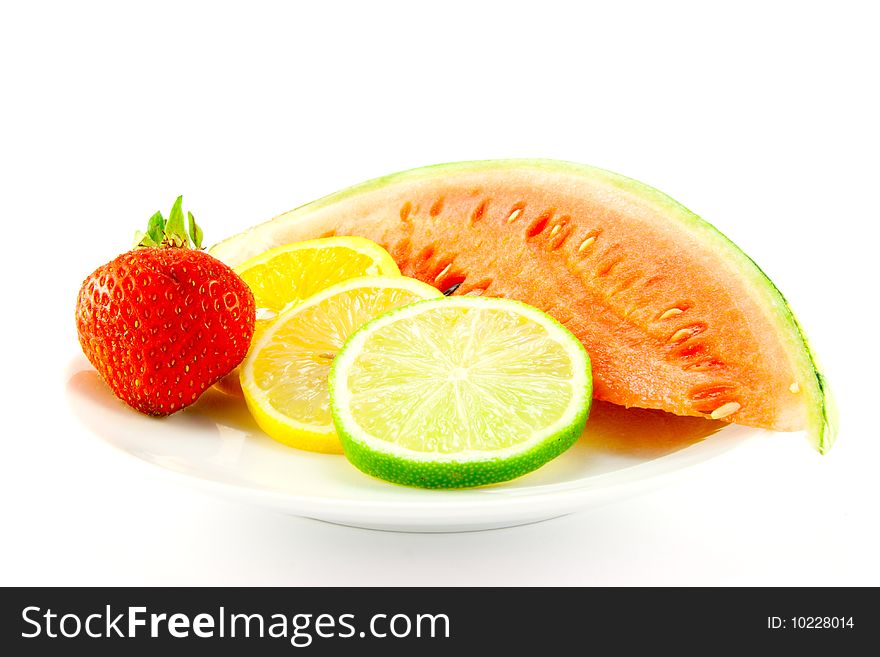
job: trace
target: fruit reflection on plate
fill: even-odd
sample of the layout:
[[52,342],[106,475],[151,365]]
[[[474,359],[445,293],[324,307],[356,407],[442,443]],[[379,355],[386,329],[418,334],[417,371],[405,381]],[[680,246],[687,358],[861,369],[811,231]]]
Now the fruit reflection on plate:
[[288,448],[268,438],[255,423],[243,402],[211,389],[191,407],[159,421],[133,413],[113,396],[84,358],[77,357],[69,366],[67,396],[73,413],[95,436],[152,467],[148,471],[167,474],[179,481],[230,498],[295,515],[354,526],[389,530],[427,532],[476,530],[525,524],[584,510],[652,490],[683,468],[717,457],[754,436],[767,436],[767,432],[699,418],[684,418],[657,411],[624,408],[596,401],[586,431],[573,447],[543,468],[506,484],[460,491],[434,491],[387,485],[352,468],[342,456],[314,453]]

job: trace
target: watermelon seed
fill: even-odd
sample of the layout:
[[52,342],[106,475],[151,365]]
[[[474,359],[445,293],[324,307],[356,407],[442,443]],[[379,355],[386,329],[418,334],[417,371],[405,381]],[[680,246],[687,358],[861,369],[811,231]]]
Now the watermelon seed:
[[434,281],[435,283],[439,281],[450,269],[452,263],[449,263],[435,276]]
[[510,214],[507,220],[507,223],[511,223],[517,219],[522,212],[524,210],[521,208],[517,208]]
[[572,233],[572,229],[570,225],[570,216],[565,215],[560,217],[557,223],[551,232],[550,239],[550,250],[556,250],[563,246]]
[[718,420],[727,417],[738,411],[742,406],[736,402],[729,402],[712,411],[710,415],[711,419]]
[[706,326],[698,323],[678,330],[669,338],[668,342],[675,343],[683,341],[705,330]]
[[408,201],[403,204],[400,210],[400,219],[405,222],[407,221],[411,212],[412,208],[412,203]]
[[677,342],[685,339],[690,336],[691,332],[689,329],[681,329],[674,333],[671,337],[669,341],[672,342]]
[[610,261],[603,265],[596,273],[600,276],[606,276],[624,259],[620,258],[620,259]]
[[528,239],[533,238],[542,233],[546,228],[555,211],[551,209],[541,214],[538,218],[526,231],[526,238]]
[[551,250],[557,250],[563,246],[572,232],[571,228],[566,225],[562,231],[557,236],[553,242],[552,240],[550,246]]
[[595,242],[596,238],[595,236],[590,236],[584,240],[578,248],[578,253],[583,251]]
[[713,358],[709,358],[695,362],[683,365],[683,370],[706,371],[714,369],[723,368],[724,364],[723,362]]
[[481,296],[490,287],[492,283],[492,279],[484,279],[470,286],[470,289],[463,294],[466,296]]
[[661,315],[660,314],[659,320],[664,320],[669,318],[673,316],[681,314],[683,310],[677,307],[674,307],[667,310]]
[[793,382],[789,388],[790,392],[797,394],[799,392],[800,388],[799,384],[797,381]]
[[485,199],[476,207],[471,216],[471,224],[475,223],[481,219],[485,213],[490,199]]
[[429,269],[433,269],[428,267],[429,263],[433,256],[435,251],[435,248],[433,244],[429,244],[422,249],[417,255],[415,259],[415,268],[422,271]]
[[705,408],[718,407],[734,397],[734,392],[737,388],[737,384],[722,382],[712,382],[712,383],[700,385],[695,387],[689,391],[688,395],[695,403],[695,408],[701,412],[710,412],[710,410],[702,410]]
[[444,202],[444,198],[440,197],[434,203],[431,207],[429,211],[430,216],[435,217],[439,215],[442,210]]
[[643,272],[638,272],[625,280],[608,294],[607,297],[609,299],[618,294],[625,291],[630,288],[643,276]]

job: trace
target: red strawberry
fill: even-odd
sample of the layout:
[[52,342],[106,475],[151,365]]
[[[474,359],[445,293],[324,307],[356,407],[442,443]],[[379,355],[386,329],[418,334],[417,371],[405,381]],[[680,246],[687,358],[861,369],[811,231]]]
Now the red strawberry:
[[166,223],[160,212],[150,219],[148,233],[139,236],[139,246],[98,268],[83,283],[77,300],[76,321],[80,343],[85,354],[117,396],[138,411],[150,415],[165,416],[191,404],[208,388],[235,368],[245,357],[254,331],[255,305],[252,291],[231,268],[201,250],[201,231],[189,213],[189,231],[195,248],[190,248],[181,210],[182,199],[178,198]]

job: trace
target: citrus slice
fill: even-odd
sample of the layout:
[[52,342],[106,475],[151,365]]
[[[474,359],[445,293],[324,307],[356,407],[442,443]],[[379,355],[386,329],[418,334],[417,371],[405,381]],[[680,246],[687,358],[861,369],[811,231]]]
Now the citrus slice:
[[[360,237],[337,236],[287,244],[266,251],[238,265],[235,270],[253,292],[256,304],[256,321],[252,344],[256,344],[268,325],[281,313],[327,287],[348,279],[366,276],[393,276],[401,274],[392,257],[379,244]],[[239,377],[235,372],[218,382],[218,388],[230,394],[240,394]]]
[[262,322],[263,327],[282,312],[336,283],[353,278],[368,276],[392,276],[401,274],[390,254],[376,243],[360,237],[337,236],[292,243],[269,250],[237,266],[235,270],[252,290],[256,303],[258,323]]
[[348,340],[334,362],[330,378],[331,404],[335,425],[347,458],[363,472],[399,484],[429,488],[465,488],[509,480],[536,469],[571,447],[583,430],[591,405],[592,383],[589,357],[578,339],[554,319],[537,309],[512,300],[466,296],[425,301],[390,312],[366,325]]
[[365,277],[348,280],[323,290],[283,313],[266,329],[258,342],[253,345],[241,368],[240,381],[248,407],[258,424],[269,436],[287,445],[312,451],[341,453],[342,449],[335,432],[329,408],[328,374],[335,356],[347,338],[366,322],[394,308],[443,295],[435,288],[411,278],[393,276],[389,277]]

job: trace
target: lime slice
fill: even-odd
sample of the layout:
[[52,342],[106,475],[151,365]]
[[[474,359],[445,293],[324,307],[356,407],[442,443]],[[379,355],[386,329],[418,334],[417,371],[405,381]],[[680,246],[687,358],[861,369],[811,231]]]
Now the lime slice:
[[401,276],[355,278],[324,289],[279,316],[275,322],[270,324],[244,361],[240,374],[241,387],[249,409],[260,427],[271,437],[290,446],[312,451],[340,453],[342,449],[335,432],[329,408],[328,375],[334,358],[346,339],[366,322],[392,309],[418,301],[441,296],[438,290],[417,280]]
[[539,310],[516,301],[478,297],[453,297],[420,302],[390,312],[364,326],[347,341],[333,365],[330,377],[331,408],[336,429],[348,459],[363,472],[399,484],[429,488],[464,488],[509,480],[536,469],[568,449],[581,434],[589,412],[592,393],[590,359],[579,340],[554,319]]

